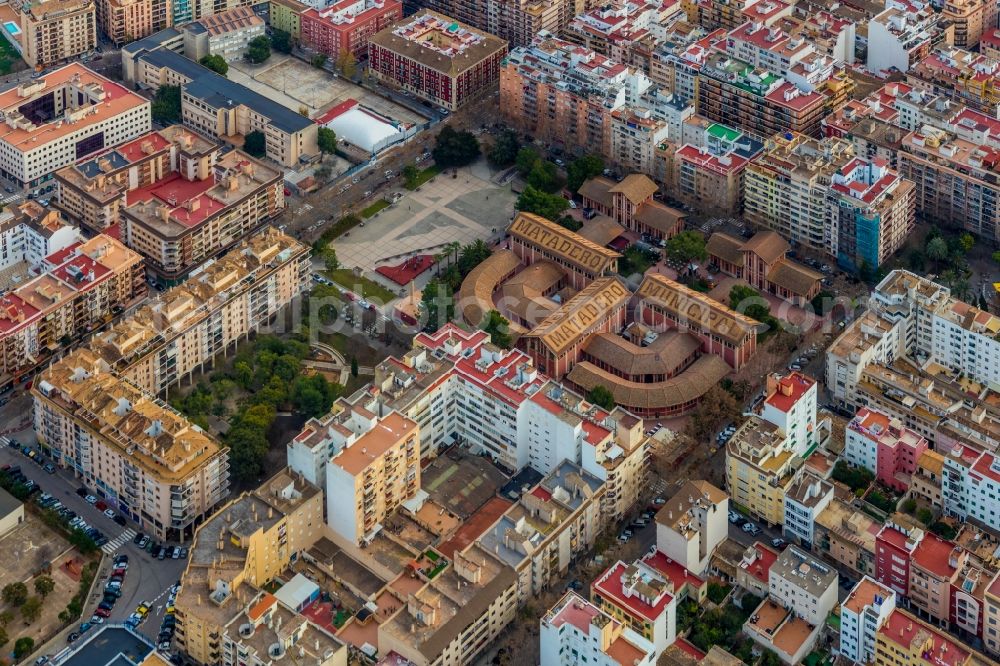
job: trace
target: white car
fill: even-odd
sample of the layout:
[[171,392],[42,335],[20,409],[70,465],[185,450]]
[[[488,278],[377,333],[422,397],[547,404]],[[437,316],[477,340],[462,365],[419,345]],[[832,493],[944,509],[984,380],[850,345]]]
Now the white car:
[[752,535],[756,535],[760,532],[760,528],[755,525],[755,524],[751,522],[747,522],[742,526],[742,530],[747,533]]
[[92,495],[88,495],[84,498],[86,502],[93,505],[97,502],[97,498]]
[[113,519],[116,515],[114,511],[110,509],[108,509],[103,512],[105,516],[106,516],[111,519]]

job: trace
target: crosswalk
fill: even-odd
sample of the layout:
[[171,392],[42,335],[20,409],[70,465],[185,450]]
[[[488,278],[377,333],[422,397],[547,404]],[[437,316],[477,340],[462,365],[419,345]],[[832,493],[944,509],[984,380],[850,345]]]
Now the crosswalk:
[[117,551],[122,544],[128,542],[136,535],[136,531],[130,528],[122,532],[119,536],[103,545],[100,549],[106,554],[110,555]]
[[15,193],[13,194],[9,194],[1,199],[0,198],[0,203],[7,204],[22,199],[24,195],[21,193]]

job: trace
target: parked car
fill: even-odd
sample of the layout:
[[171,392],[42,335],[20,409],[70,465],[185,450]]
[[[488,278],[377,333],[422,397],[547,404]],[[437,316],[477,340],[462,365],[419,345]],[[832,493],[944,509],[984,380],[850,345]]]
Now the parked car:
[[48,463],[43,466],[44,471],[50,474],[54,474],[56,470],[55,466],[50,463]]
[[98,501],[96,497],[92,495],[86,495],[84,498],[86,502],[93,505],[94,504]]
[[785,540],[781,538],[775,538],[771,540],[771,545],[775,548],[783,548],[786,544]]
[[761,529],[753,523],[749,521],[742,526],[742,530],[747,533],[752,535],[756,535],[760,533]]
[[107,509],[103,511],[104,515],[108,517],[109,518],[113,519],[116,515],[114,511],[110,509]]
[[728,519],[731,524],[737,524],[742,518],[739,513],[734,511],[730,510],[728,514]]
[[116,515],[113,519],[114,522],[120,526],[123,527],[127,526],[127,521],[124,517],[120,515]]

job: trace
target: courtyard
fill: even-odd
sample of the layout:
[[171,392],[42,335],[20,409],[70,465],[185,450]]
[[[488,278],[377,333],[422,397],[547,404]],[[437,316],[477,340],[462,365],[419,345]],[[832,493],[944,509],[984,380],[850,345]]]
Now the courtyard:
[[271,57],[262,64],[253,64],[243,60],[237,60],[231,63],[227,77],[294,110],[307,110],[310,117],[315,117],[343,102],[352,99],[388,117],[403,123],[420,124],[426,122],[426,118],[326,70],[317,68],[287,54],[272,53]]

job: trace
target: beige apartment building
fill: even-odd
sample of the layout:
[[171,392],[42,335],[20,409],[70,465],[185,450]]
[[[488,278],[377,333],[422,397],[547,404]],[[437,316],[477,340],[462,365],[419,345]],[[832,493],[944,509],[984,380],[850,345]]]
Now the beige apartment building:
[[98,25],[108,39],[118,46],[146,37],[153,33],[153,0],[97,0],[97,15]]
[[130,191],[128,205],[122,209],[122,237],[126,244],[146,257],[148,271],[164,284],[171,285],[184,280],[191,271],[207,260],[230,247],[284,210],[283,172],[234,149],[220,158],[213,152],[181,164],[189,167],[189,173],[181,173],[181,178],[147,189]]
[[997,24],[997,4],[988,0],[948,0],[944,5],[941,16],[951,21],[954,27],[953,45],[961,48],[970,49],[978,45],[983,34],[984,30],[995,28]]
[[228,450],[166,404],[115,374],[105,360],[88,349],[78,349],[38,374],[31,391],[35,400],[34,423],[40,446],[59,466],[70,468],[91,487],[95,487],[112,509],[137,521],[145,531],[162,539],[183,540],[190,536],[196,523],[206,517],[229,493]]
[[323,493],[317,487],[285,469],[251,493],[245,493],[218,510],[196,530],[188,564],[181,579],[181,589],[176,598],[177,619],[176,640],[179,647],[190,657],[202,664],[221,663],[227,626],[243,614],[265,584],[273,580],[296,558],[315,543],[323,529]]
[[100,232],[121,221],[121,211],[125,208],[128,193],[137,189],[148,188],[170,176],[179,175],[189,182],[208,173],[218,154],[219,145],[180,125],[173,125],[160,130],[152,131],[118,147],[101,153],[88,160],[77,162],[54,172],[58,206],[71,220],[95,232]]
[[123,377],[149,393],[158,394],[205,365],[231,345],[255,332],[302,292],[308,282],[310,248],[269,226],[261,233],[246,240],[225,256],[150,302],[131,316],[93,338],[90,346]]
[[[369,430],[350,445],[343,448],[332,457],[326,466],[327,519],[332,530],[347,542],[355,545],[368,541],[376,534],[387,517],[403,502],[415,496],[420,487],[419,442],[419,428],[416,422],[394,411],[375,422]],[[364,409],[356,404],[354,410]]]
[[97,44],[97,20],[94,0],[44,0],[40,2],[20,2],[22,56],[29,66],[40,69],[59,63],[68,61],[94,49]]

